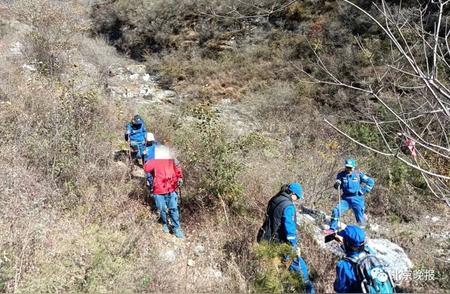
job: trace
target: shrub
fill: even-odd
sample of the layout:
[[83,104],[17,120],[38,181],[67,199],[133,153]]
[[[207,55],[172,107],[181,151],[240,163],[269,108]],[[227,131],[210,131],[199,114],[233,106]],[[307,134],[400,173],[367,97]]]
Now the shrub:
[[258,274],[254,283],[254,288],[257,293],[284,293],[289,292],[293,293],[304,292],[305,290],[302,279],[299,275],[288,270],[289,265],[289,261],[283,261],[284,257],[289,256],[293,258],[295,254],[292,251],[290,244],[271,244],[263,243],[255,246],[254,250],[259,266]]
[[82,292],[113,291],[117,286],[114,282],[130,269],[130,265],[134,262],[134,252],[128,255],[124,254],[122,244],[127,241],[127,236],[124,232],[108,230],[96,225],[88,226],[81,234],[76,234],[70,238],[61,241],[56,244],[57,248],[50,248],[56,252],[50,258],[43,249],[39,250],[36,255],[36,265],[39,270],[33,272],[22,288],[27,291],[38,292],[76,290]]
[[1,260],[0,261],[0,291],[5,292],[6,292],[7,288],[7,284],[14,276],[13,265],[11,264],[11,260],[6,257],[11,254],[5,253]]
[[40,72],[50,76],[57,75],[62,72],[65,65],[70,59],[70,51],[76,46],[74,37],[88,28],[87,24],[84,20],[81,8],[75,3],[47,0],[27,0],[25,1],[16,1],[13,6],[14,11],[20,20],[30,25],[31,29],[25,36],[24,53],[27,58],[27,62],[35,65]]
[[176,135],[175,143],[178,147],[182,156],[184,168],[187,172],[187,177],[188,183],[192,183],[196,189],[194,200],[201,205],[210,205],[214,206],[219,205],[224,202],[233,209],[237,209],[242,203],[242,189],[237,177],[241,165],[235,160],[233,155],[236,151],[236,146],[234,142],[227,139],[224,129],[218,119],[218,114],[208,106],[200,104],[189,109],[187,113],[193,116],[195,120],[192,124],[186,125],[177,130]]
[[[39,167],[44,174],[49,175],[59,183],[63,183],[68,180],[73,179],[77,172],[77,167],[84,163],[92,162],[105,156],[97,154],[107,150],[101,150],[106,142],[102,143],[98,138],[107,132],[104,128],[104,121],[108,121],[107,112],[109,108],[105,105],[96,89],[84,92],[78,92],[74,90],[71,84],[56,83],[54,87],[50,86],[46,89],[31,93],[25,99],[25,103],[21,105],[14,104],[6,115],[8,123],[1,126],[0,131],[4,137],[13,140],[19,140],[21,149],[28,150],[24,154],[35,167]],[[32,84],[29,89],[34,89]],[[17,126],[14,130],[11,126]]]
[[[254,3],[249,3],[237,0],[215,1],[198,0],[192,1],[159,0],[157,1],[107,1],[100,4],[94,5],[91,16],[95,20],[93,28],[94,32],[108,35],[119,49],[137,59],[141,60],[147,51],[153,53],[168,52],[174,49],[181,49],[192,42],[202,47],[213,49],[203,51],[211,53],[217,49],[221,50],[220,39],[228,39],[232,31],[241,36],[247,32],[247,23],[255,23],[261,25],[266,25],[286,17],[289,1],[285,0],[281,1],[270,0],[258,1]],[[199,33],[199,38],[193,39],[185,36],[185,33],[192,30]]]
[[381,140],[378,131],[375,126],[366,124],[357,123],[351,124],[346,125],[345,129],[346,129],[348,134],[352,137],[364,144],[365,144],[374,148],[378,148],[384,144]]

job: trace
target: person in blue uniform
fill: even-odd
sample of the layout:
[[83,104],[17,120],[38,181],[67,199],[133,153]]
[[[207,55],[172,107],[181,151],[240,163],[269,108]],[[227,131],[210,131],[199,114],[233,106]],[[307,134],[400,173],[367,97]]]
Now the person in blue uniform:
[[365,211],[365,200],[364,196],[374,188],[375,181],[360,170],[356,170],[356,161],[353,159],[347,159],[345,162],[345,169],[337,174],[336,181],[333,188],[339,189],[342,194],[340,203],[333,209],[330,224],[330,228],[324,231],[327,234],[331,234],[338,230],[338,222],[342,214],[343,214],[351,208],[353,211],[358,225],[364,227],[366,222]]
[[[309,274],[308,267],[305,261],[300,255],[300,253],[297,235],[297,225],[296,210],[294,202],[304,198],[302,187],[300,183],[295,182],[288,185],[284,185],[278,194],[271,198],[268,204],[266,218],[262,228],[258,234],[258,241],[265,240],[269,242],[283,243],[287,243],[291,245],[293,251],[297,255],[292,259],[289,270],[297,273],[302,279],[305,286],[305,290],[309,293],[315,293],[315,289],[310,279]],[[289,257],[285,257],[285,260],[289,260]]]

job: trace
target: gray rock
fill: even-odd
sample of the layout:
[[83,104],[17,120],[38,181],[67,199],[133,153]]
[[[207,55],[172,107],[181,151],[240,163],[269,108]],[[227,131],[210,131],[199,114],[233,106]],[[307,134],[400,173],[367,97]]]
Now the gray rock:
[[158,98],[162,100],[167,98],[171,98],[176,96],[176,92],[169,90],[160,90],[156,95]]
[[21,42],[17,42],[13,44],[14,45],[10,47],[10,51],[12,55],[22,55],[23,44]]
[[[385,263],[387,269],[391,274],[393,279],[400,276],[399,274],[407,272],[413,267],[413,264],[402,248],[396,244],[386,239],[372,239],[368,238],[368,246],[372,248],[376,252],[378,257]],[[344,253],[338,242],[334,242],[324,243],[324,236],[321,227],[323,225],[323,221],[330,218],[324,212],[307,208],[303,208],[301,212],[297,216],[298,223],[304,223],[310,225],[315,240],[321,247],[339,256],[343,256]],[[341,222],[341,227],[345,228],[345,224]]]
[[194,249],[194,254],[197,256],[199,256],[203,254],[204,252],[205,254],[205,247],[202,245],[197,245]]
[[145,178],[146,176],[144,170],[140,168],[136,167],[135,167],[131,173],[133,177],[140,178]]
[[151,85],[141,85],[140,88],[139,92],[140,94],[144,99],[153,98],[160,90]]
[[108,88],[112,96],[121,96],[127,92],[125,88],[120,86],[112,86],[108,87]]
[[159,87],[157,82],[158,76],[146,73],[146,67],[143,65],[137,65],[133,64],[125,67],[118,66],[111,66],[107,86],[107,90],[111,93],[110,96],[129,100],[135,100],[136,104],[146,105],[155,104],[164,105],[169,113],[173,105],[178,103],[181,99],[176,92],[169,90],[164,90]]
[[441,217],[435,216],[431,218],[431,221],[434,223],[439,221],[441,219],[439,218]]
[[126,69],[121,66],[113,65],[109,67],[109,74],[111,77],[118,76],[122,76],[126,73]]
[[127,66],[127,69],[131,74],[144,75],[146,74],[146,69],[145,65],[135,64],[137,65],[131,65]]
[[140,92],[137,92],[129,90],[125,93],[127,94],[124,94],[124,97],[129,99],[136,98],[140,96],[139,93]]
[[140,75],[138,74],[133,74],[129,76],[129,80],[133,81],[137,81],[139,79]]
[[147,82],[151,80],[151,76],[149,74],[145,74],[142,78],[145,82]]
[[373,232],[378,232],[380,231],[380,227],[379,225],[375,223],[371,223],[369,226],[370,230],[375,231]]
[[160,257],[163,261],[172,263],[176,261],[177,256],[177,252],[176,254],[175,250],[169,250],[162,252],[160,255]]
[[208,278],[218,279],[222,279],[223,277],[223,273],[220,271],[211,267],[208,267],[205,271],[205,276]]
[[32,72],[36,71],[36,67],[34,65],[24,64],[23,63],[22,68],[25,70],[32,71]]
[[396,244],[388,240],[384,239],[368,239],[367,243],[369,247],[376,251],[377,255],[385,264],[386,268],[391,274],[394,280],[399,274],[408,272],[413,266],[413,264],[402,248]]

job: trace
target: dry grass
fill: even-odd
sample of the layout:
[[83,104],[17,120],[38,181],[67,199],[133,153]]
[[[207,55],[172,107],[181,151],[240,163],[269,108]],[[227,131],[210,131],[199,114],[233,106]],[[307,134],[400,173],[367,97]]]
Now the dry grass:
[[[293,34],[276,31],[255,33],[255,37],[269,35],[271,39],[234,51],[212,52],[214,37],[203,53],[195,50],[175,51],[160,57],[149,56],[147,62],[150,69],[158,69],[174,88],[189,98],[168,113],[164,107],[141,108],[118,101],[111,102],[103,91],[110,66],[126,63],[101,39],[92,39],[85,36],[86,21],[83,6],[74,3],[46,0],[18,1],[14,7],[15,16],[30,26],[16,24],[0,30],[0,110],[0,252],[0,291],[55,292],[110,292],[115,291],[140,292],[252,292],[258,269],[254,248],[256,231],[262,222],[267,202],[285,182],[300,180],[305,188],[306,204],[329,211],[335,204],[334,191],[329,188],[343,158],[351,154],[359,156],[362,167],[377,178],[377,186],[369,202],[369,211],[377,222],[390,229],[380,234],[404,246],[417,265],[441,271],[440,279],[434,283],[409,285],[413,291],[428,291],[448,288],[448,269],[438,261],[437,247],[445,247],[445,240],[439,240],[433,235],[448,228],[445,216],[440,224],[421,223],[418,216],[405,221],[400,215],[445,213],[441,206],[423,201],[409,201],[406,207],[401,203],[409,199],[417,199],[417,191],[401,179],[397,182],[383,178],[383,163],[346,145],[321,125],[318,97],[329,90],[296,83],[292,69],[285,66],[286,58],[299,58],[306,45],[304,39],[297,40]],[[186,174],[186,186],[183,191],[182,224],[188,237],[184,242],[162,233],[160,226],[144,201],[146,192],[141,179],[130,179],[126,165],[112,160],[112,153],[121,145],[123,125],[136,112],[141,112],[159,140],[176,148]],[[335,258],[317,247],[306,227],[300,227],[301,247],[318,291],[331,292]],[[227,98],[243,109],[237,118],[253,127],[240,130],[230,117],[214,118],[215,105],[191,103],[190,98],[216,102]],[[174,262],[165,261],[162,254],[169,249],[178,253]],[[24,45],[18,54],[12,54],[10,48],[18,41]],[[197,257],[193,249],[201,243],[207,251]],[[37,66],[35,71],[23,68],[24,64]],[[187,266],[188,259],[194,259],[195,265]],[[345,219],[352,221],[350,213]]]

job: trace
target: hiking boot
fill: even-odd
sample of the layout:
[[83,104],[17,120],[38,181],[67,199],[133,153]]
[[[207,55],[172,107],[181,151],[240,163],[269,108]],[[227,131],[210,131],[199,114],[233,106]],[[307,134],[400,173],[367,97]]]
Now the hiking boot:
[[328,235],[335,233],[335,230],[331,229],[325,229],[324,231],[323,229],[323,234]]
[[167,224],[164,224],[163,227],[163,229],[162,229],[164,233],[169,233],[170,232],[169,228]]
[[184,238],[184,233],[180,230],[182,229],[176,229],[174,232],[174,233],[177,238],[182,238],[180,239]]

